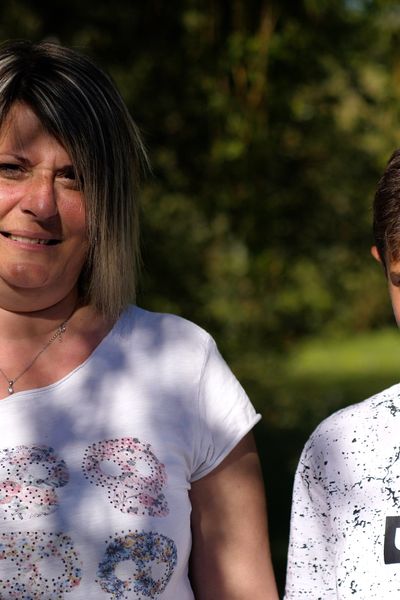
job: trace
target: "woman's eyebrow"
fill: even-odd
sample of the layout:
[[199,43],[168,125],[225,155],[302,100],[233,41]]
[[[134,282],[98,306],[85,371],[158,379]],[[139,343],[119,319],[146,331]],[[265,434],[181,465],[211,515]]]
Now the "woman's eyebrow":
[[4,160],[5,157],[11,158],[16,160],[24,164],[30,164],[30,162],[28,158],[27,157],[12,151],[2,151],[4,152],[0,152],[0,157]]

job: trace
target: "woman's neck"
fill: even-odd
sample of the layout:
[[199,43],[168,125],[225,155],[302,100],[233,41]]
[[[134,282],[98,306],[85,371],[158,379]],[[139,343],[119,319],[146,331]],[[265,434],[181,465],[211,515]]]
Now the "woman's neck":
[[106,319],[91,306],[68,301],[30,313],[13,312],[0,307],[0,400],[15,392],[43,387],[58,381],[85,361],[111,329],[114,323]]
[[63,322],[67,320],[71,322],[77,318],[79,313],[82,320],[82,314],[92,310],[89,307],[80,305],[76,292],[71,292],[68,296],[55,304],[32,311],[25,311],[23,312],[10,310],[1,306],[1,298],[0,301],[0,339],[12,341],[24,339],[28,338],[32,340],[35,338],[41,339],[50,334]]

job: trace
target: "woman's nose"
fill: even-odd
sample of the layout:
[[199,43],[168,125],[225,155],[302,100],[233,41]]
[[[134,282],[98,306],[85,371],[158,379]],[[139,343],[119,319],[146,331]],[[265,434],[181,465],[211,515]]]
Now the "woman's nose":
[[53,175],[50,173],[34,174],[27,182],[25,193],[20,204],[22,211],[33,215],[41,220],[49,219],[55,216],[58,212]]

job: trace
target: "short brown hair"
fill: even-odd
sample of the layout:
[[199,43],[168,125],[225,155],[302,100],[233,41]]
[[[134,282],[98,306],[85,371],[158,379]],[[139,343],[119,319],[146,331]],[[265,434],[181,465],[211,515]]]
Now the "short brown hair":
[[47,131],[63,145],[70,156],[80,180],[86,203],[89,249],[87,259],[79,280],[80,293],[84,301],[93,305],[104,315],[115,318],[134,299],[138,262],[138,189],[143,169],[147,164],[147,157],[137,128],[111,78],[87,57],[76,51],[53,43],[45,42],[37,44],[27,41],[11,41],[0,46],[0,128],[14,102],[24,102],[32,108]]
[[381,260],[386,269],[387,260],[400,260],[400,149],[397,149],[390,158],[383,174],[378,183],[373,206],[373,230],[375,243]]

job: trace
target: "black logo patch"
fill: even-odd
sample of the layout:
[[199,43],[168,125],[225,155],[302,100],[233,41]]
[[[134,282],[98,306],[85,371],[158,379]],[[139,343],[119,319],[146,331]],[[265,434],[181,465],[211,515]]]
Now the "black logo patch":
[[387,516],[386,519],[386,523],[384,545],[384,560],[385,564],[389,564],[400,563],[400,547],[396,546],[396,533],[399,529],[399,535],[398,542],[400,546],[400,516]]

